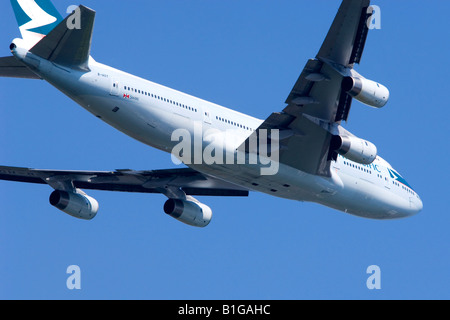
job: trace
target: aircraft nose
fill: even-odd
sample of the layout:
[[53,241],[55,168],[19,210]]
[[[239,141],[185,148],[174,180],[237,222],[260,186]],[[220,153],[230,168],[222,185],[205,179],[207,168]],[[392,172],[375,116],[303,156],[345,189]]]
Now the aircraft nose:
[[413,200],[413,202],[411,204],[411,208],[412,214],[410,215],[415,215],[421,212],[423,208],[423,203],[421,199],[417,195],[417,198]]
[[418,204],[416,204],[418,212],[422,211],[423,207],[423,203],[421,199],[419,197],[417,203]]

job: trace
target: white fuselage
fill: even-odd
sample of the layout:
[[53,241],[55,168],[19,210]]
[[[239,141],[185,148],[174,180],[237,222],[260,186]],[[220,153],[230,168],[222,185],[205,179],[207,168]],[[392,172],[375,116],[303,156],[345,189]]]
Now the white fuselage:
[[[170,153],[178,141],[172,141],[172,133],[176,130],[182,128],[194,135],[200,130],[203,137],[212,130],[217,133],[233,132],[227,138],[232,140],[231,147],[235,149],[243,142],[261,125],[263,121],[140,78],[96,62],[91,58],[89,64],[90,72],[78,71],[59,66],[35,56],[33,57],[42,61],[35,71],[43,78],[97,117],[126,134],[148,145]],[[339,156],[337,160],[332,162],[330,178],[312,175],[280,163],[276,175],[260,175],[256,165],[238,164],[210,164],[200,163],[187,165],[198,171],[227,181],[249,189],[292,200],[316,202],[348,213],[364,217],[379,219],[399,218],[415,214],[422,209],[422,203],[419,197],[399,175],[392,179],[395,170],[379,156],[371,165],[364,166]],[[15,56],[27,63],[26,58],[18,53]],[[207,143],[203,142],[203,149]]]

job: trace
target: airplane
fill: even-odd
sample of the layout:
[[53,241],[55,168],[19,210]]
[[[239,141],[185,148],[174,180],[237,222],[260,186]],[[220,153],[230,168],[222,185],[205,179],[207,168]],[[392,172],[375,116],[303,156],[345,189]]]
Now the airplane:
[[76,218],[90,220],[97,215],[99,203],[83,190],[95,190],[162,194],[168,197],[162,208],[166,214],[190,226],[206,227],[212,219],[212,209],[194,197],[206,196],[246,197],[251,192],[260,192],[281,198],[304,202],[314,202],[352,215],[372,219],[386,220],[413,216],[423,210],[423,204],[418,194],[388,162],[378,155],[378,149],[374,144],[351,133],[342,126],[348,119],[353,99],[373,108],[383,108],[389,100],[389,90],[379,83],[365,78],[354,70],[355,65],[360,63],[370,28],[369,24],[373,11],[369,0],[343,0],[326,37],[315,58],[309,59],[287,98],[283,109],[273,112],[267,119],[262,120],[195,97],[97,62],[91,55],[91,42],[96,11],[82,5],[78,6],[64,19],[49,0],[10,0],[23,38],[13,39],[10,48],[12,56],[0,58],[0,76],[44,80],[98,118],[120,131],[144,144],[171,154],[174,162],[185,166],[164,170],[66,171],[0,166],[0,180],[49,185],[54,189],[49,199],[51,205]]

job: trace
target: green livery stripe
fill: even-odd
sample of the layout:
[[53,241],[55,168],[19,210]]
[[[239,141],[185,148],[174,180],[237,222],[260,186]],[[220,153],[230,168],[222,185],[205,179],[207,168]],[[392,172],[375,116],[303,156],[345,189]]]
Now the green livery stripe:
[[395,171],[391,169],[387,168],[389,172],[392,179],[394,179],[399,182],[403,184],[409,188],[414,191],[414,190],[403,177],[402,177]]
[[49,0],[35,0],[35,1],[38,5],[41,8],[50,15],[56,18],[58,23],[62,21],[64,19],[56,9],[52,2]]
[[31,21],[32,20],[23,10],[19,4],[17,0],[11,0],[11,4],[13,8],[19,27]]
[[40,34],[46,35],[56,27],[60,22],[61,21],[55,21],[55,22],[50,24],[35,28],[31,29],[28,29],[28,31],[34,32]]
[[[59,12],[56,9],[50,0],[33,0],[43,11],[57,19],[56,21],[52,23],[47,25],[43,25],[32,29],[27,29],[29,31],[41,34],[46,35],[58,25],[63,19]],[[20,27],[24,25],[32,20],[25,12],[19,4],[18,0],[10,0],[12,6],[18,23]]]

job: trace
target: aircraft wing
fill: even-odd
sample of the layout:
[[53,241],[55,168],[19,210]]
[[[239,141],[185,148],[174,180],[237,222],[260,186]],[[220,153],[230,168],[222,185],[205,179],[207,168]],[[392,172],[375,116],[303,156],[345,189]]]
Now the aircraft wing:
[[180,198],[184,195],[199,196],[248,196],[248,190],[213,177],[205,175],[189,168],[145,171],[124,170],[108,171],[74,171],[40,170],[24,168],[0,166],[0,180],[34,183],[39,184],[47,184],[57,190],[66,191],[70,192],[76,189],[99,190],[145,193],[161,193],[173,198]]
[[343,120],[347,120],[352,100],[351,96],[341,90],[343,78],[349,75],[354,64],[360,62],[369,29],[366,23],[371,15],[368,9],[371,0],[343,0],[335,19],[322,46],[315,59],[309,60],[285,102],[287,105],[282,112],[273,113],[253,134],[257,136],[259,129],[280,129],[280,147],[279,162],[315,175],[329,176],[331,159],[330,145],[332,136],[339,130],[337,125]]

